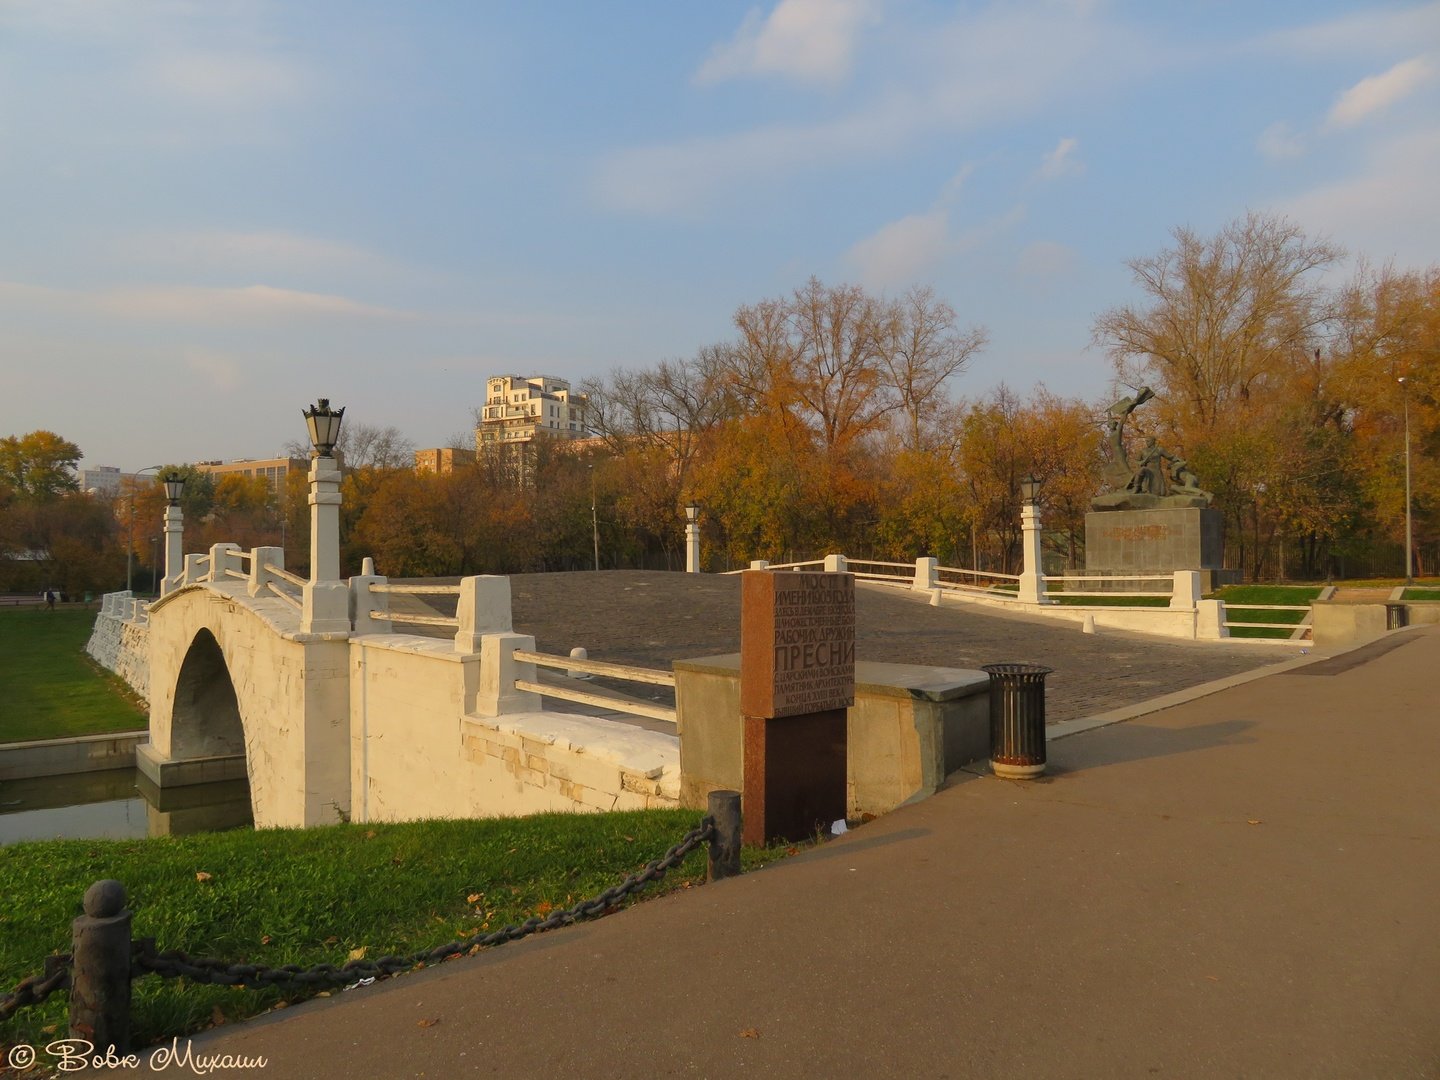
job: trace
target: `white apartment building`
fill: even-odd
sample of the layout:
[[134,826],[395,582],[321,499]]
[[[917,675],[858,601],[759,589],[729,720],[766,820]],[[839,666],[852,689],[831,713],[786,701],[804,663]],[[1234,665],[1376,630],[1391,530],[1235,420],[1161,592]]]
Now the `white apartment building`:
[[575,440],[587,437],[587,397],[573,391],[565,380],[543,375],[532,376],[504,375],[487,379],[487,392],[476,434],[477,449],[482,451],[503,446],[529,443],[539,439]]
[[[77,470],[78,487],[80,491],[111,497],[119,497],[122,481],[122,473],[118,467],[108,466],[99,466]],[[123,474],[128,476],[133,474]]]

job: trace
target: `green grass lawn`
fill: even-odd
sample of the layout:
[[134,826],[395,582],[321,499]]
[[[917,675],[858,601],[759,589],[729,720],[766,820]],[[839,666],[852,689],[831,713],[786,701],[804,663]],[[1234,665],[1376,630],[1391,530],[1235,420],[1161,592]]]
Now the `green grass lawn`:
[[1408,601],[1435,601],[1440,600],[1440,588],[1415,588],[1407,588],[1402,597]]
[[[49,841],[0,847],[0,875],[7,901],[0,909],[0,995],[42,968],[46,954],[69,951],[71,924],[86,888],[96,880],[114,877],[127,887],[135,937],[154,936],[158,948],[266,965],[332,963],[340,967],[351,957],[413,952],[512,924],[590,898],[662,854],[700,820],[699,811],[661,810],[607,814],[557,814],[502,819],[337,826],[299,830],[243,831],[129,841]],[[216,987],[148,975],[134,982],[133,1024],[135,1045],[142,1046],[298,1000],[294,992]],[[0,1024],[0,1047],[18,1042],[41,1044],[65,1033],[67,996],[62,992]],[[704,881],[703,844],[682,865],[641,894],[648,897]],[[743,852],[747,870],[796,850],[782,846]]]
[[147,717],[123,682],[97,665],[83,652],[95,620],[95,612],[81,608],[54,609],[0,609],[0,734],[0,743],[146,728]]
[[[1212,595],[1226,603],[1225,618],[1231,622],[1285,623],[1299,625],[1308,612],[1308,605],[1317,598],[1322,590],[1319,586],[1242,585],[1225,587]],[[1281,629],[1238,627],[1231,626],[1229,634],[1233,637],[1288,639],[1293,632]],[[1241,604],[1288,605],[1306,605],[1305,610],[1285,611],[1256,610],[1231,606]]]

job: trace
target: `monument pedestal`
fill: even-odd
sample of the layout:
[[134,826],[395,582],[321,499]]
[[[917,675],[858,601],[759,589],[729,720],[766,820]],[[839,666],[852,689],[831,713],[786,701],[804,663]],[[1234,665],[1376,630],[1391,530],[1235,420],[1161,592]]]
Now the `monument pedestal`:
[[740,702],[743,719],[743,842],[757,845],[774,839],[803,840],[817,829],[845,817],[847,802],[847,710],[854,702],[855,633],[854,577],[846,572],[778,574],[767,569],[742,572]]
[[811,838],[815,831],[847,816],[847,710],[843,708],[779,718],[744,716],[743,769],[743,843],[759,845],[775,838],[796,841]]
[[[1200,571],[1202,590],[1207,593],[1222,585],[1240,582],[1241,571],[1223,568],[1224,544],[1223,514],[1216,509],[1188,507],[1135,510],[1092,511],[1086,515],[1086,573],[1098,576],[1149,575],[1170,574],[1178,570]],[[1126,591],[1126,582],[1101,583],[1098,591]]]

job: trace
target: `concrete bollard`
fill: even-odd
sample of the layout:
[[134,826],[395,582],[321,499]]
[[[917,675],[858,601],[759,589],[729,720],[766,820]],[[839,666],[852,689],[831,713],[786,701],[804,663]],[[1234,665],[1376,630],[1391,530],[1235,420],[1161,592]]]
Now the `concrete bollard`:
[[[579,680],[590,680],[592,676],[586,672],[575,669],[568,669],[564,672],[568,678]],[[584,660],[588,659],[588,653],[586,648],[577,646],[571,649],[569,655],[573,659],[580,660]]]
[[1088,613],[1084,618],[1081,629],[1083,634],[1095,634],[1097,631],[1094,616]]
[[714,881],[741,874],[740,854],[741,850],[742,818],[741,793],[731,790],[714,790],[708,794],[708,812],[715,825],[715,831],[709,842],[707,869],[707,881]]
[[94,883],[84,895],[83,914],[74,920],[72,926],[72,963],[68,1026],[70,1038],[87,1040],[102,1054],[111,1046],[116,1054],[126,1054],[129,1050],[131,990],[131,913],[125,906],[125,891],[120,882],[108,878]]

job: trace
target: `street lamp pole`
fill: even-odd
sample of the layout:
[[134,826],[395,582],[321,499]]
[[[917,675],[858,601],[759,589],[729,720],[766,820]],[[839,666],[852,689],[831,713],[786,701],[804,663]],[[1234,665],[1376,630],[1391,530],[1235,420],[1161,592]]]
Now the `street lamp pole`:
[[127,546],[127,569],[126,592],[133,592],[134,505],[136,491],[135,479],[147,472],[157,471],[164,466],[157,465],[144,468],[133,474],[130,487],[128,504],[129,508],[129,516]]
[[1411,456],[1410,429],[1408,413],[1408,384],[1405,376],[1400,376],[1397,381],[1401,385],[1402,391],[1404,418],[1405,492],[1405,574],[1407,586],[1413,584],[1414,563],[1413,558],[1412,506],[1411,483]]
[[594,468],[593,464],[588,466],[590,474],[592,501],[592,535],[594,562],[594,570],[598,572],[600,568],[598,550],[598,524]]

